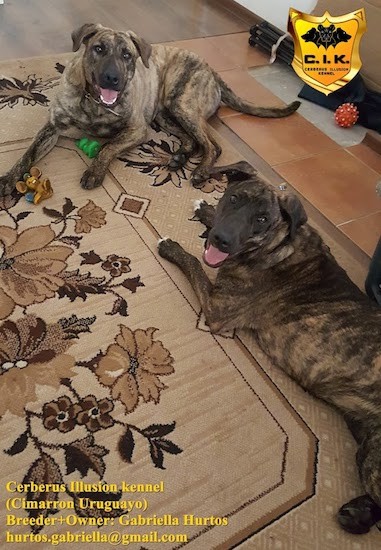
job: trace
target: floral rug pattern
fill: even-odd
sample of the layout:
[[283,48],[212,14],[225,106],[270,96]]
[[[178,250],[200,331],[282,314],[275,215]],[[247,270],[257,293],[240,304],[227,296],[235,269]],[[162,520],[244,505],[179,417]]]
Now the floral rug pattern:
[[20,102],[25,106],[29,105],[33,106],[37,104],[43,106],[49,106],[49,99],[44,92],[53,88],[59,84],[60,77],[65,67],[59,63],[56,63],[55,68],[59,74],[48,79],[44,80],[34,74],[29,75],[24,81],[16,77],[4,77],[0,78],[0,109],[7,107],[12,108]]
[[[43,207],[43,212],[55,220],[49,225],[35,227],[18,232],[20,221],[30,215],[30,211],[21,212],[16,216],[12,215],[10,204],[14,206],[19,200],[13,196],[1,200],[0,207],[14,222],[15,228],[0,227],[0,242],[3,248],[0,260],[0,320],[8,317],[17,305],[25,308],[34,303],[40,303],[56,295],[61,299],[67,297],[72,302],[78,298],[86,301],[88,295],[110,293],[115,299],[109,315],[119,314],[126,318],[128,305],[126,299],[115,289],[124,288],[135,294],[138,287],[145,286],[139,276],[120,280],[121,275],[131,272],[130,259],[111,254],[103,259],[93,250],[80,253],[82,257],[81,265],[87,264],[92,265],[99,263],[107,275],[101,278],[92,276],[90,272],[72,271],[64,270],[68,266],[65,262],[72,253],[74,248],[79,248],[82,235],[105,225],[106,212],[91,200],[79,209],[67,197],[61,211]],[[74,221],[74,235],[67,233],[69,221]],[[62,228],[56,234],[51,226],[61,224]],[[64,245],[51,243],[64,243]]]
[[[2,393],[0,404],[0,419],[7,413],[24,418],[25,429],[4,452],[12,457],[22,453],[32,444],[39,455],[26,472],[23,483],[62,483],[66,475],[76,472],[83,478],[91,469],[102,481],[107,474],[103,457],[111,451],[96,442],[97,433],[119,424],[120,433],[115,449],[123,462],[132,462],[136,437],[145,438],[151,461],[156,468],[164,469],[164,453],[176,455],[183,451],[167,437],[175,428],[175,422],[166,425],[156,424],[140,427],[129,423],[127,416],[143,402],[159,404],[161,392],[167,388],[161,378],[174,373],[173,356],[156,337],[157,329],[153,327],[132,330],[125,324],[120,324],[120,331],[104,352],[100,351],[87,361],[78,362],[68,351],[74,341],[84,337],[97,321],[96,315],[89,317],[79,317],[75,314],[61,318],[54,324],[27,312],[30,305],[51,300],[87,301],[90,295],[110,294],[111,308],[106,314],[128,318],[127,295],[145,286],[140,277],[125,277],[131,270],[131,259],[112,253],[103,258],[93,250],[80,252],[81,262],[76,270],[68,270],[67,261],[75,249],[80,249],[83,236],[107,225],[106,211],[90,200],[79,208],[67,197],[60,211],[44,206],[42,210],[50,224],[22,229],[22,221],[35,212],[25,210],[14,214],[12,209],[19,203],[20,197],[15,194],[0,200],[0,210],[13,226],[0,226],[0,377]],[[73,369],[76,365],[88,370],[109,393],[109,397],[100,398],[93,394],[80,395],[70,381],[77,375]],[[56,388],[65,387],[67,392],[56,399],[42,404],[39,410],[29,410],[28,403],[37,401],[36,383]],[[73,437],[69,443],[49,443],[48,432],[72,433]],[[58,500],[58,492],[27,494],[27,500]],[[116,401],[122,403],[126,417],[126,422],[113,418],[113,412]],[[104,277],[97,277],[80,267],[97,265],[105,272]],[[88,436],[77,439],[76,426],[85,426]],[[76,505],[81,493],[72,494],[77,512],[84,516],[86,511]],[[63,465],[53,458],[51,450],[63,452]],[[91,499],[96,500],[110,498],[107,493],[93,493]],[[46,432],[42,437],[33,433],[36,424]],[[89,507],[87,512],[89,516],[100,513],[98,509]],[[22,316],[13,321],[8,318],[15,312]],[[45,516],[55,511],[47,508],[41,513]],[[28,510],[30,517],[36,517],[36,509]],[[37,533],[43,526],[34,526],[32,530]],[[111,498],[122,498],[121,493]]]
[[[175,171],[168,168],[173,155],[179,147],[179,141],[171,136],[168,136],[166,140],[160,139],[152,139],[136,148],[135,152],[128,153],[118,158],[128,167],[137,168],[141,173],[149,175],[153,178],[151,185],[155,187],[170,183],[176,187],[181,188],[183,184],[188,185],[191,178],[192,171],[196,168],[199,159],[196,157],[191,157],[183,167]],[[227,181],[225,175],[210,178],[206,181],[198,184],[197,188],[201,191],[208,194],[214,192],[222,193],[226,190]],[[160,128],[155,126],[156,131],[160,133]]]

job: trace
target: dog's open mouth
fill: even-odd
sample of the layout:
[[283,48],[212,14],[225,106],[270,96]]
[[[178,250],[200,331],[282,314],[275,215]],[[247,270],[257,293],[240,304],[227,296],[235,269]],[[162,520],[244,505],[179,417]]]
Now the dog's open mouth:
[[99,97],[101,101],[104,105],[109,106],[114,105],[117,100],[119,95],[119,91],[98,87],[99,95]]
[[221,251],[217,248],[212,245],[208,242],[204,251],[203,255],[203,259],[206,264],[210,267],[216,268],[222,265],[223,262],[228,258],[229,254]]

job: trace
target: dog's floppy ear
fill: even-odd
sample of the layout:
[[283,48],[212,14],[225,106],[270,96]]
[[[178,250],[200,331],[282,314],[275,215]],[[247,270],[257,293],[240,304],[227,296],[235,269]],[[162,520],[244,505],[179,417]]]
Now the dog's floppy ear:
[[130,33],[130,37],[136,47],[145,67],[149,68],[149,59],[151,55],[152,50],[152,46],[146,41],[142,38],[138,37],[135,33],[131,32]]
[[258,173],[247,161],[241,161],[236,163],[224,166],[219,166],[215,167],[209,177],[214,177],[217,175],[225,175],[228,181],[228,184],[232,183],[237,182],[245,181],[250,179]]
[[97,24],[90,23],[92,24],[85,24],[73,31],[71,35],[73,43],[73,47],[72,48],[74,52],[78,51],[82,43],[85,43],[101,29],[103,25]]
[[279,204],[282,216],[289,223],[290,231],[290,237],[292,241],[295,236],[297,229],[301,226],[306,223],[308,218],[304,208],[301,202],[297,196],[292,194],[289,194],[279,197]]

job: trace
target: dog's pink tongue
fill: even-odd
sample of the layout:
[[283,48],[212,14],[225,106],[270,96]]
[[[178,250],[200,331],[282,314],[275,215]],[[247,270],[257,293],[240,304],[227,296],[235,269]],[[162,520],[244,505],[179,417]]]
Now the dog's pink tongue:
[[205,249],[204,254],[204,261],[210,266],[217,266],[221,264],[229,255],[228,253],[225,253],[221,251],[215,247],[209,244],[207,248]]
[[116,101],[119,92],[114,90],[108,89],[100,88],[101,98],[104,103],[108,104],[112,104]]

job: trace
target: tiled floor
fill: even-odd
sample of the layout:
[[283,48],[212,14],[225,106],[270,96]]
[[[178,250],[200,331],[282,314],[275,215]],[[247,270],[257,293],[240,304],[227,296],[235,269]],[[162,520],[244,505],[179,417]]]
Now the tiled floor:
[[274,166],[334,150],[340,150],[338,145],[300,115],[296,114],[286,118],[271,119],[255,118],[249,115],[241,115],[224,119],[225,123],[272,166]]
[[[288,103],[295,99],[303,88],[303,83],[291,67],[280,61],[276,61],[274,64],[265,66],[257,66],[250,68],[248,72],[252,77],[285,102]],[[362,142],[366,133],[366,129],[360,125],[356,125],[347,130],[339,127],[334,120],[333,112],[307,100],[303,100],[298,113],[308,120],[329,137],[344,147],[351,146]]]
[[340,226],[340,230],[359,246],[363,250],[371,257],[373,253],[380,235],[381,221],[381,212],[377,212],[377,213],[365,216],[343,224]]
[[[381,199],[376,195],[375,186],[381,175],[381,157],[366,145],[362,144],[345,147],[346,143],[356,143],[362,136],[362,130],[358,126],[353,133],[353,142],[347,130],[343,141],[332,139],[317,127],[319,114],[314,113],[315,120],[311,123],[299,113],[284,119],[262,119],[240,114],[226,107],[221,107],[218,113],[218,117],[292,186],[362,250],[371,256],[381,233]],[[193,51],[204,57],[238,95],[259,105],[280,105],[284,103],[275,94],[253,77],[254,71],[249,74],[248,68],[263,66],[262,73],[268,63],[268,54],[249,46],[247,32],[216,37],[196,39],[170,43]],[[320,125],[323,129],[325,123],[322,115]]]
[[309,201],[325,214],[328,219],[338,226],[381,210],[381,200],[377,199],[375,189],[378,174],[360,160],[343,149],[339,149],[288,162],[274,168],[289,182]]

